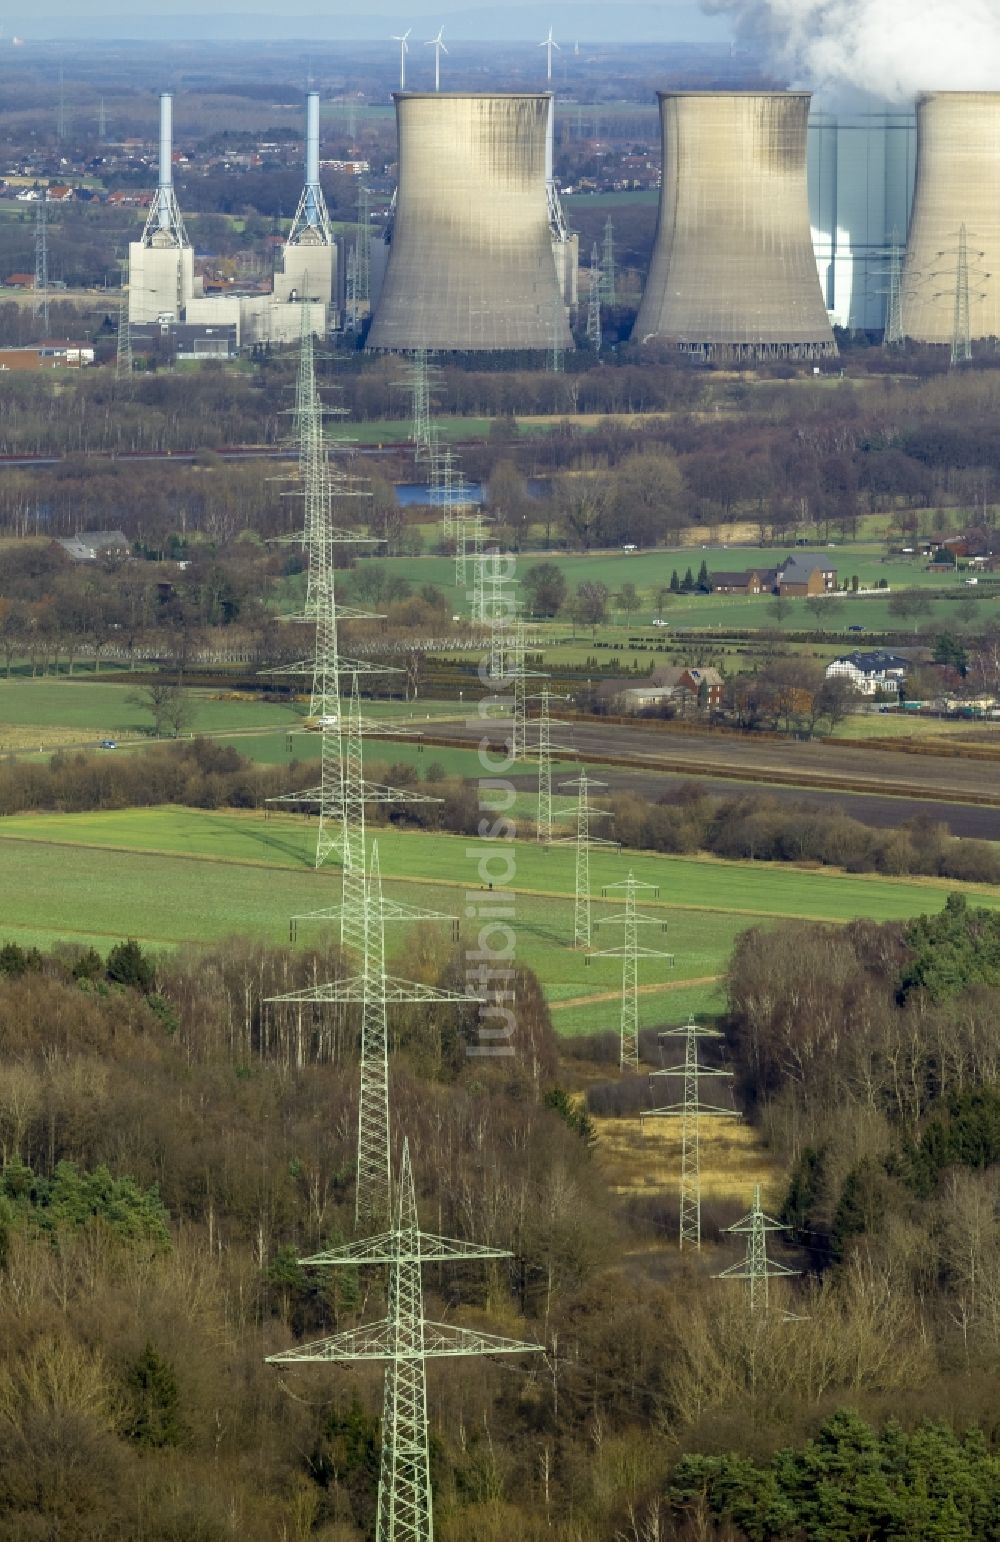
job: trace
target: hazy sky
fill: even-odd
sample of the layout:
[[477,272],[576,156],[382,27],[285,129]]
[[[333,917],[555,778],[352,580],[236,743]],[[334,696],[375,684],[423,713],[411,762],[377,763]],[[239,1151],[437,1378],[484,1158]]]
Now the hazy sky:
[[285,0],[284,6],[262,0],[163,0],[87,0],[51,0],[43,7],[31,8],[23,3],[3,7],[3,31],[18,33],[27,40],[119,38],[212,39],[294,41],[311,35],[322,40],[378,38],[413,23],[418,31],[428,22],[443,23],[455,40],[541,38],[552,21],[559,36],[590,41],[723,41],[731,35],[729,18],[706,16],[697,0],[605,0],[601,5],[590,0],[542,0],[538,3],[495,0],[365,0],[364,5],[337,0]]

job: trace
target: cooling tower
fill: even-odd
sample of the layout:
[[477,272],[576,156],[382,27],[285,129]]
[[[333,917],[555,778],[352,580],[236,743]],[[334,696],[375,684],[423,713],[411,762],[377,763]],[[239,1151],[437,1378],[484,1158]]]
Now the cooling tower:
[[546,139],[549,98],[546,94],[515,95],[399,93],[395,96],[399,145],[398,193],[388,265],[366,346],[371,350],[506,351],[573,347],[553,256],[546,190]]
[[633,335],[638,342],[658,338],[705,357],[756,359],[771,357],[817,358],[837,353],[821,290],[811,239],[806,176],[807,129],[810,98],[806,93],[659,93],[663,142],[663,176],[658,226],[651,267]]
[[954,343],[956,327],[956,303],[960,289],[959,273],[963,226],[966,236],[969,329],[971,338],[1000,337],[1000,92],[936,92],[922,95],[917,102],[917,180],[901,290],[901,324],[903,335],[925,343]]

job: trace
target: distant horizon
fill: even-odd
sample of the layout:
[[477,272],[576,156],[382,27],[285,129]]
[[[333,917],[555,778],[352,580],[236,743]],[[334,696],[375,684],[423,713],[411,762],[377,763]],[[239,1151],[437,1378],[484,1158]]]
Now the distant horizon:
[[337,15],[317,0],[293,0],[293,14],[282,16],[243,0],[217,0],[202,10],[183,0],[162,0],[153,13],[143,14],[117,3],[92,9],[82,16],[78,5],[64,2],[47,7],[44,19],[36,14],[4,17],[4,37],[19,36],[30,50],[31,44],[60,44],[172,42],[182,46],[207,42],[240,45],[376,43],[409,26],[432,35],[441,24],[456,43],[536,45],[552,25],[565,48],[578,41],[586,46],[699,45],[727,46],[733,37],[728,18],[706,15],[697,0],[680,0],[654,5],[645,0],[617,0],[616,4],[570,3],[503,5],[493,0],[438,0],[432,9],[422,0],[411,8],[397,0],[371,0],[363,14]]

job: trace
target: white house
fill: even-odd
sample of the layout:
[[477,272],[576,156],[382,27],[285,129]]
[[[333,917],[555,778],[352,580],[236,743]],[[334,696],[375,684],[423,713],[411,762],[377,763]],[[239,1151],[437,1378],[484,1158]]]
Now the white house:
[[856,652],[836,658],[828,665],[825,672],[827,678],[846,678],[861,695],[875,696],[881,693],[896,693],[901,683],[905,681],[911,666],[909,660],[882,650],[870,652]]

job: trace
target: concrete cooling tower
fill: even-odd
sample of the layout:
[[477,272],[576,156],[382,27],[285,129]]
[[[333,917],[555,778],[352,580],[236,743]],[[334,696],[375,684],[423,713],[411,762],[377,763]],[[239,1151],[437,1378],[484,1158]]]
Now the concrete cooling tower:
[[[917,156],[916,187],[900,296],[901,334],[919,342],[952,344],[955,340],[957,302],[967,283],[969,336],[973,339],[1000,337],[1000,92],[936,92],[923,95],[917,102]],[[967,279],[960,278],[964,226]]]
[[633,334],[637,342],[658,338],[693,354],[719,359],[818,358],[837,354],[819,282],[811,237],[806,175],[807,130],[810,96],[804,93],[660,92],[663,174],[659,217],[651,268]]
[[366,346],[372,350],[496,351],[566,349],[573,346],[556,271],[546,194],[546,137],[550,98],[545,94],[513,95],[400,93],[395,96],[399,145],[398,194],[387,267]]

